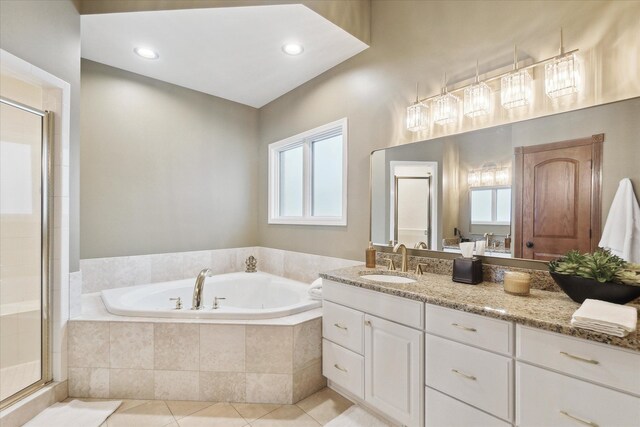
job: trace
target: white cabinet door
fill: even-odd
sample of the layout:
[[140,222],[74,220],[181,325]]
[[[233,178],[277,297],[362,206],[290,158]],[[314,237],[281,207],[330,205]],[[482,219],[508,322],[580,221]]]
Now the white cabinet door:
[[423,332],[391,322],[366,314],[365,319],[365,400],[371,405],[397,421],[407,426],[422,426],[423,412],[424,379],[422,366],[423,356]]

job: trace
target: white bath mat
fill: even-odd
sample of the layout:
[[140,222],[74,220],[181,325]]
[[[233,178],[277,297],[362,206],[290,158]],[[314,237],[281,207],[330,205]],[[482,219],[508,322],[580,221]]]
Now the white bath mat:
[[392,425],[388,423],[368,412],[359,406],[353,405],[343,413],[324,426],[327,427],[391,427]]
[[67,427],[71,426],[94,427],[98,427],[121,405],[122,401],[100,401],[86,402],[78,400],[74,400],[70,402],[57,403],[49,407],[43,411],[22,427]]

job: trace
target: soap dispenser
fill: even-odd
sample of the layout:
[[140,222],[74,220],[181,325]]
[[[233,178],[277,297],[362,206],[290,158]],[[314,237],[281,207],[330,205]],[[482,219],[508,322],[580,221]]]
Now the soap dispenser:
[[365,260],[366,260],[365,264],[366,268],[375,268],[376,266],[376,251],[372,244],[371,240],[368,247],[365,252]]

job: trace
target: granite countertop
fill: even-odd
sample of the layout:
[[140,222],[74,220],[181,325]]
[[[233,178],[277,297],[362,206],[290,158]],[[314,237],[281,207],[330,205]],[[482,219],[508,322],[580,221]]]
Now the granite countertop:
[[[520,324],[615,346],[640,352],[640,321],[635,332],[621,338],[572,327],[570,323],[572,315],[580,305],[561,292],[555,292],[532,289],[529,296],[515,296],[505,293],[501,284],[485,282],[475,285],[469,285],[453,282],[450,276],[427,273],[420,275],[409,273],[392,272],[393,274],[413,278],[417,282],[408,284],[383,283],[361,278],[363,274],[390,274],[385,268],[367,269],[363,265],[320,273],[321,278],[341,283],[423,302],[513,322]],[[639,309],[640,306],[629,304]]]

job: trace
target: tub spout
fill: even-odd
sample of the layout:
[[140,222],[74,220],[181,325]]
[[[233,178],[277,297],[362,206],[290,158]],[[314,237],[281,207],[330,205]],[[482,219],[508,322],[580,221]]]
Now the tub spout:
[[199,310],[203,308],[202,301],[202,297],[205,278],[213,275],[212,271],[208,268],[204,268],[206,269],[201,270],[196,279],[193,293],[192,304],[191,310]]

